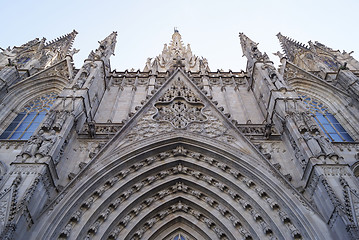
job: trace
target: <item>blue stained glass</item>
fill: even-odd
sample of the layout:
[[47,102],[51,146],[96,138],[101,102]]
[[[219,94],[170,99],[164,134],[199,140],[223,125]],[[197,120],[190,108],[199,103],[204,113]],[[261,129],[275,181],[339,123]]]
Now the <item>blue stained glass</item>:
[[23,124],[24,122],[28,123],[32,121],[36,115],[38,113],[34,112],[29,113],[25,118],[24,117]]
[[33,133],[34,132],[29,132],[27,130],[21,138],[21,140],[26,140],[30,138]]
[[10,139],[15,140],[19,138],[21,136],[22,132],[20,132],[16,131],[10,138]]
[[45,114],[43,114],[39,113],[34,120],[34,122],[39,123],[41,123],[45,116]]
[[45,117],[48,109],[50,108],[56,98],[55,93],[51,93],[37,98],[25,105],[23,109],[24,111],[18,114],[18,115],[7,128],[0,136],[0,139],[8,139],[15,140],[21,138],[22,140],[26,140],[30,138],[33,133],[34,133]]
[[326,114],[326,116],[329,120],[330,122],[334,123],[338,123],[337,119],[331,114]]
[[328,123],[328,121],[322,114],[318,113],[316,114],[316,118],[317,118],[319,122],[323,124]]
[[175,236],[173,240],[187,240],[184,238],[185,237],[181,235],[183,234],[179,234]]
[[342,142],[343,141],[341,137],[337,134],[330,134],[330,137],[334,140],[332,141],[338,142]]
[[329,124],[323,124],[323,126],[328,133],[336,133],[335,129]]
[[8,138],[8,136],[13,132],[11,131],[5,131],[0,137],[0,139],[4,139]]
[[37,128],[39,125],[38,123],[34,122],[28,127],[27,131],[30,131],[34,132]]
[[352,142],[354,141],[348,133],[343,133],[341,134],[345,141]]
[[[352,142],[350,141],[354,141],[335,117],[334,115],[329,112],[328,113],[328,108],[318,101],[304,95],[302,95],[303,102],[307,105],[307,109],[314,115],[316,121],[320,127],[323,132],[333,141],[340,142],[347,141]],[[335,65],[335,64],[336,63],[332,62],[331,63]]]
[[335,124],[332,125],[336,128],[334,129],[337,129],[338,132],[343,133],[341,132],[346,133],[346,131],[339,123],[335,123]]
[[13,121],[14,122],[18,123],[25,117],[26,113],[24,112],[20,113],[18,115]]
[[25,131],[28,126],[29,123],[28,122],[24,122],[22,123],[21,123],[17,129],[15,130],[17,131],[21,131],[19,132]]

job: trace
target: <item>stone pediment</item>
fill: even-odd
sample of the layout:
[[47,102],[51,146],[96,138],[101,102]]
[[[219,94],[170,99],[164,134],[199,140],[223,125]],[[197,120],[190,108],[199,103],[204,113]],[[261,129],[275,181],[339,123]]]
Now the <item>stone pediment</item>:
[[251,155],[252,157],[261,158],[260,154],[249,141],[230,121],[215,105],[211,100],[201,92],[182,70],[176,70],[173,74],[167,81],[121,129],[108,144],[104,147],[103,152],[113,153],[115,149],[127,148],[140,141],[151,141],[155,142],[164,135],[172,135],[189,136],[194,135],[213,140],[230,145],[245,154]]

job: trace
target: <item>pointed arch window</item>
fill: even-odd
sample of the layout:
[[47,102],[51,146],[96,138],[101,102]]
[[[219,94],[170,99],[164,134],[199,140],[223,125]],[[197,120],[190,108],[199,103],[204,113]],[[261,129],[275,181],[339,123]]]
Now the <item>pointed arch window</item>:
[[43,120],[46,114],[50,108],[57,96],[55,93],[52,92],[37,98],[25,105],[21,112],[17,116],[1,135],[0,139],[17,140],[28,140]]
[[331,141],[340,142],[352,142],[354,141],[351,137],[343,127],[338,121],[333,114],[329,112],[328,108],[322,103],[316,99],[309,97],[305,95],[301,95],[302,100],[306,104],[307,108],[312,114],[314,118],[320,127],[326,135]]

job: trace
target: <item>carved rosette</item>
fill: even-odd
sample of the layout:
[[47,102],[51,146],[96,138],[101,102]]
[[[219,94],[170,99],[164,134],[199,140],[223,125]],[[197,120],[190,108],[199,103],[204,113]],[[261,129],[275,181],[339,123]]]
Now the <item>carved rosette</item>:
[[202,112],[204,105],[198,97],[182,82],[179,77],[172,85],[164,94],[155,105],[157,109],[157,114],[153,117],[158,121],[166,121],[171,123],[173,127],[179,129],[183,129],[187,127],[190,123],[195,122],[203,122],[207,120],[207,118]]

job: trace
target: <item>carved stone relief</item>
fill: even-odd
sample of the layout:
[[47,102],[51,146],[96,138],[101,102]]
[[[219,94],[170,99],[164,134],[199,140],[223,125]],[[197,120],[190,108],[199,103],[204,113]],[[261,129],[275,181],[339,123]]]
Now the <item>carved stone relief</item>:
[[205,107],[200,98],[195,95],[191,89],[187,87],[179,77],[173,83],[170,87],[150,110],[148,110],[132,129],[126,138],[126,142],[132,142],[158,134],[173,131],[177,129],[183,129],[191,132],[196,133],[228,143],[232,143],[235,141],[235,137],[231,134],[229,134],[229,130],[212,111],[209,107]]

